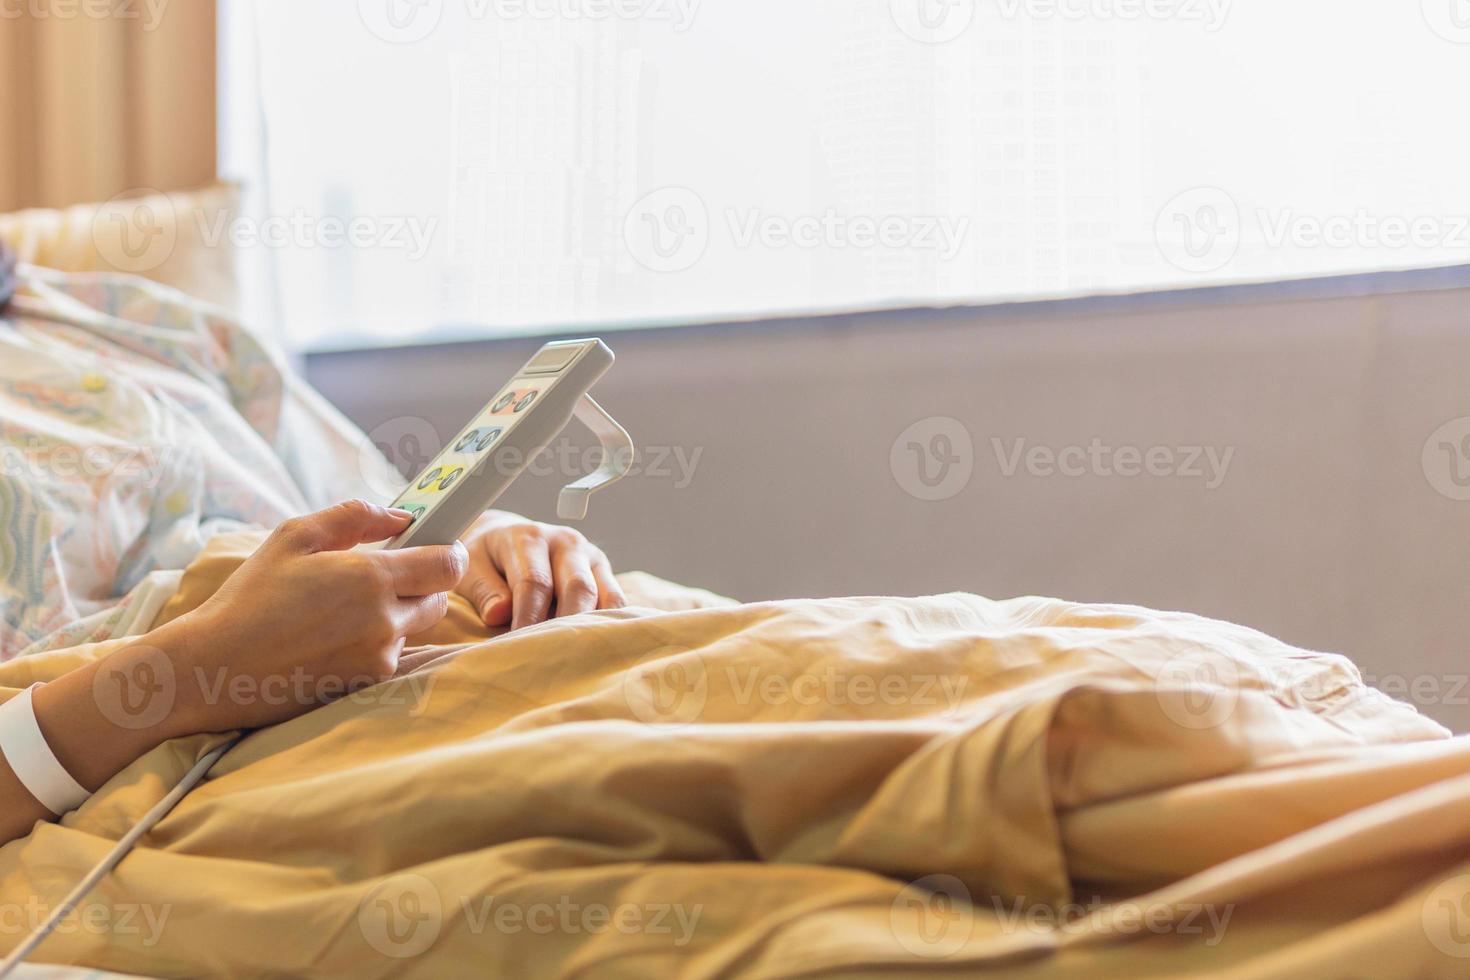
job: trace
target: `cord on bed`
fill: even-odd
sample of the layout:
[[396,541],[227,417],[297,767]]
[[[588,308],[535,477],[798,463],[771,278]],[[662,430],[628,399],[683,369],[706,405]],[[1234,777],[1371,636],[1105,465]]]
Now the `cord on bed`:
[[139,840],[173,809],[182,798],[200,782],[218,760],[244,736],[236,735],[199,759],[174,788],[139,820],[118,842],[113,849],[92,869],[35,930],[0,963],[0,980],[10,976],[56,927],[86,896],[133,848]]

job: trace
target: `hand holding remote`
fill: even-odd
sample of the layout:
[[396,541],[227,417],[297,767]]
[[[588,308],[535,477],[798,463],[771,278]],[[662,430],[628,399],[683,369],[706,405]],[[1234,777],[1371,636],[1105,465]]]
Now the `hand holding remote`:
[[[389,538],[408,526],[409,515],[355,499],[282,524],[199,608],[169,625],[187,637],[179,646],[179,707],[192,731],[211,731],[273,724],[395,674],[405,638],[430,629],[447,614],[449,592],[458,584],[470,561],[462,543],[370,552],[348,550],[361,543]],[[235,682],[255,691],[268,681],[292,678],[291,695],[276,704],[257,697],[236,705],[228,696],[212,704],[194,677],[217,691]]]

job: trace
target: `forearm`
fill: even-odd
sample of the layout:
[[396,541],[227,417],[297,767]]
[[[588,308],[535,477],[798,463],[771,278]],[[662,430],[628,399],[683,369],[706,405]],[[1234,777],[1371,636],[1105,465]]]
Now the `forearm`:
[[[413,515],[357,501],[348,502],[286,522],[202,605],[104,658],[36,689],[30,698],[39,735],[65,772],[43,765],[36,790],[46,796],[62,784],[51,805],[65,807],[82,791],[95,791],[122,769],[164,741],[189,734],[258,728],[286,721],[355,689],[392,678],[399,669],[405,637],[428,631],[445,616],[447,596],[465,574],[468,558],[463,544],[360,552],[355,545],[392,538],[406,529]],[[7,762],[0,762],[0,844],[17,838],[51,815],[25,788]]]
[[[37,722],[48,745],[68,774],[86,789],[94,792],[127,765],[168,739],[193,732],[198,727],[187,701],[176,696],[176,685],[165,692],[161,675],[177,666],[173,676],[183,675],[184,630],[170,624],[95,662],[37,688],[32,698]],[[25,789],[6,760],[0,763],[0,844],[27,834],[37,821],[54,816]]]

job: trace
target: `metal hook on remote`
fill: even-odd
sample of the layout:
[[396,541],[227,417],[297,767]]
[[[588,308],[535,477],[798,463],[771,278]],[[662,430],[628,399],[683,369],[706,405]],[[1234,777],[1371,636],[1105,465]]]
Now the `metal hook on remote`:
[[631,467],[634,455],[634,446],[626,430],[607,413],[590,395],[583,394],[574,411],[574,416],[596,435],[602,448],[602,458],[597,469],[562,489],[558,497],[557,512],[559,518],[565,520],[579,520],[586,517],[588,499],[591,494],[621,479]]

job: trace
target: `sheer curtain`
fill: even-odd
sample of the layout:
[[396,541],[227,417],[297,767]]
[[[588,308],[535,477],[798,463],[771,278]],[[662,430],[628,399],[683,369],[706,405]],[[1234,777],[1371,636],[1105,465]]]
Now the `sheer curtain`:
[[1029,300],[1447,265],[1470,261],[1470,132],[1446,110],[1470,85],[1470,27],[1449,16],[1455,0],[1345,5],[1338,0],[1246,4],[1228,0],[743,0],[725,3],[697,0],[362,0],[356,3],[233,0],[248,11],[255,31],[221,29],[226,65],[258,55],[259,70],[224,99],[223,134],[255,149],[224,156],[223,171],[268,192],[267,210],[234,228],[241,251],[278,270],[282,333],[292,348],[315,349],[894,306]]

